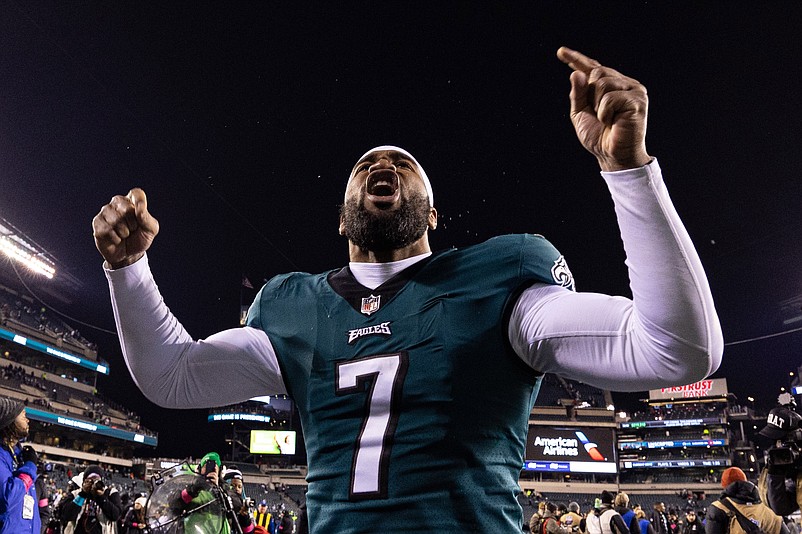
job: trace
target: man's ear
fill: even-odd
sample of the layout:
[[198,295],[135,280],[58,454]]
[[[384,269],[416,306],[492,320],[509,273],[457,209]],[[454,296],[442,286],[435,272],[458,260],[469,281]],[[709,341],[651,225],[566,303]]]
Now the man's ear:
[[434,230],[437,228],[438,218],[437,210],[433,207],[432,207],[429,214],[428,219],[428,226],[430,230]]
[[343,216],[340,216],[339,223],[339,227],[338,231],[339,235],[344,236],[345,234],[345,225]]

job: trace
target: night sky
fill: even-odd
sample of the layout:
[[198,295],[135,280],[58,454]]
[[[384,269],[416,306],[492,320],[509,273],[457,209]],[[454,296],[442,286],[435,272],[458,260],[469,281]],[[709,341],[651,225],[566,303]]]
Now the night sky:
[[[350,169],[362,153],[378,144],[397,144],[413,153],[431,177],[441,221],[431,238],[433,249],[469,245],[503,233],[543,233],[565,256],[581,290],[629,295],[624,256],[610,199],[594,158],[579,145],[568,117],[569,69],[555,58],[556,48],[565,44],[641,81],[650,92],[648,151],[660,161],[671,196],[700,253],[712,287],[727,344],[724,364],[714,377],[726,377],[731,391],[744,403],[750,394],[767,409],[801,361],[802,331],[741,344],[737,342],[799,328],[800,323],[783,324],[780,302],[802,294],[801,151],[800,147],[802,46],[798,3],[600,2],[215,2],[29,2],[0,0],[0,214],[46,248],[83,286],[80,297],[62,312],[89,325],[114,330],[106,283],[91,234],[91,219],[111,197],[143,187],[162,230],[148,256],[167,304],[196,338],[237,324],[240,301],[249,302],[256,292],[240,287],[243,274],[257,287],[272,275],[294,270],[317,272],[341,266],[347,261],[347,242],[337,234],[338,208]],[[159,453],[172,456],[201,455],[219,442],[203,411],[163,411],[143,398],[128,377],[115,336],[79,323],[80,332],[97,343],[113,374],[98,385],[102,393],[141,412],[144,425],[161,431]]]

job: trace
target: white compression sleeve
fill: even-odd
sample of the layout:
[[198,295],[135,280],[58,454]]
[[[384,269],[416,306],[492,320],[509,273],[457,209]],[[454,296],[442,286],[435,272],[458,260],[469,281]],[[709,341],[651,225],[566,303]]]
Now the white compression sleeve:
[[137,385],[149,400],[161,406],[172,408],[201,408],[238,403],[256,396],[286,393],[275,352],[266,334],[261,330],[248,327],[232,329],[217,333],[204,340],[195,341],[167,308],[155,283],[146,257],[125,268],[105,271],[109,282],[113,310],[125,361]]
[[669,198],[657,162],[653,162],[641,168],[602,174],[611,192],[627,257],[633,299],[589,293],[575,293],[560,287],[536,284],[524,292],[516,303],[509,323],[509,338],[516,353],[533,368],[542,372],[550,372],[604,389],[620,391],[642,391],[659,387],[684,385],[702,379],[718,368],[723,350],[723,338],[708,283],[696,251]]

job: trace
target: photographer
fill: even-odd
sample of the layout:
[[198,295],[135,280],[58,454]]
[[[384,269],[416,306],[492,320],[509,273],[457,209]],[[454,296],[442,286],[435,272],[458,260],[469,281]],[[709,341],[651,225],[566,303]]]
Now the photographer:
[[768,416],[767,424],[759,433],[763,436],[776,441],[777,445],[768,451],[766,466],[767,501],[770,508],[776,513],[783,516],[791,514],[800,508],[799,501],[797,494],[802,485],[799,479],[799,469],[800,457],[799,444],[802,440],[802,430],[800,424],[802,417],[794,410],[796,404],[791,394],[784,394],[779,397],[780,406],[772,409]]
[[[215,452],[210,452],[203,457],[198,465],[198,471],[199,477],[185,488],[172,497],[170,505],[176,515],[183,515],[183,526],[185,532],[208,532],[218,534],[228,534],[232,532],[242,532],[246,534],[253,531],[253,525],[247,515],[244,520],[240,520],[239,509],[235,507],[226,489],[221,486],[222,478],[220,474],[222,465],[219,454]],[[220,503],[220,507],[208,506],[213,501]],[[242,525],[247,522],[247,526]]]
[[62,504],[62,521],[66,523],[64,534],[116,534],[116,523],[122,515],[122,508],[120,495],[116,488],[107,487],[103,479],[104,471],[98,465],[89,465],[82,474],[81,486],[66,497],[67,501]]

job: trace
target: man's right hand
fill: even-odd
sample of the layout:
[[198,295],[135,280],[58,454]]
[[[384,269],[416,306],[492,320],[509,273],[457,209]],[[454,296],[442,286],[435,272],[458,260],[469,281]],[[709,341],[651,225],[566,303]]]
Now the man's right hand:
[[118,195],[102,208],[92,221],[93,231],[96,247],[112,269],[117,269],[132,264],[141,258],[150,246],[153,240],[159,231],[159,223],[149,212],[147,208],[147,200],[144,190],[135,187],[125,196]]

